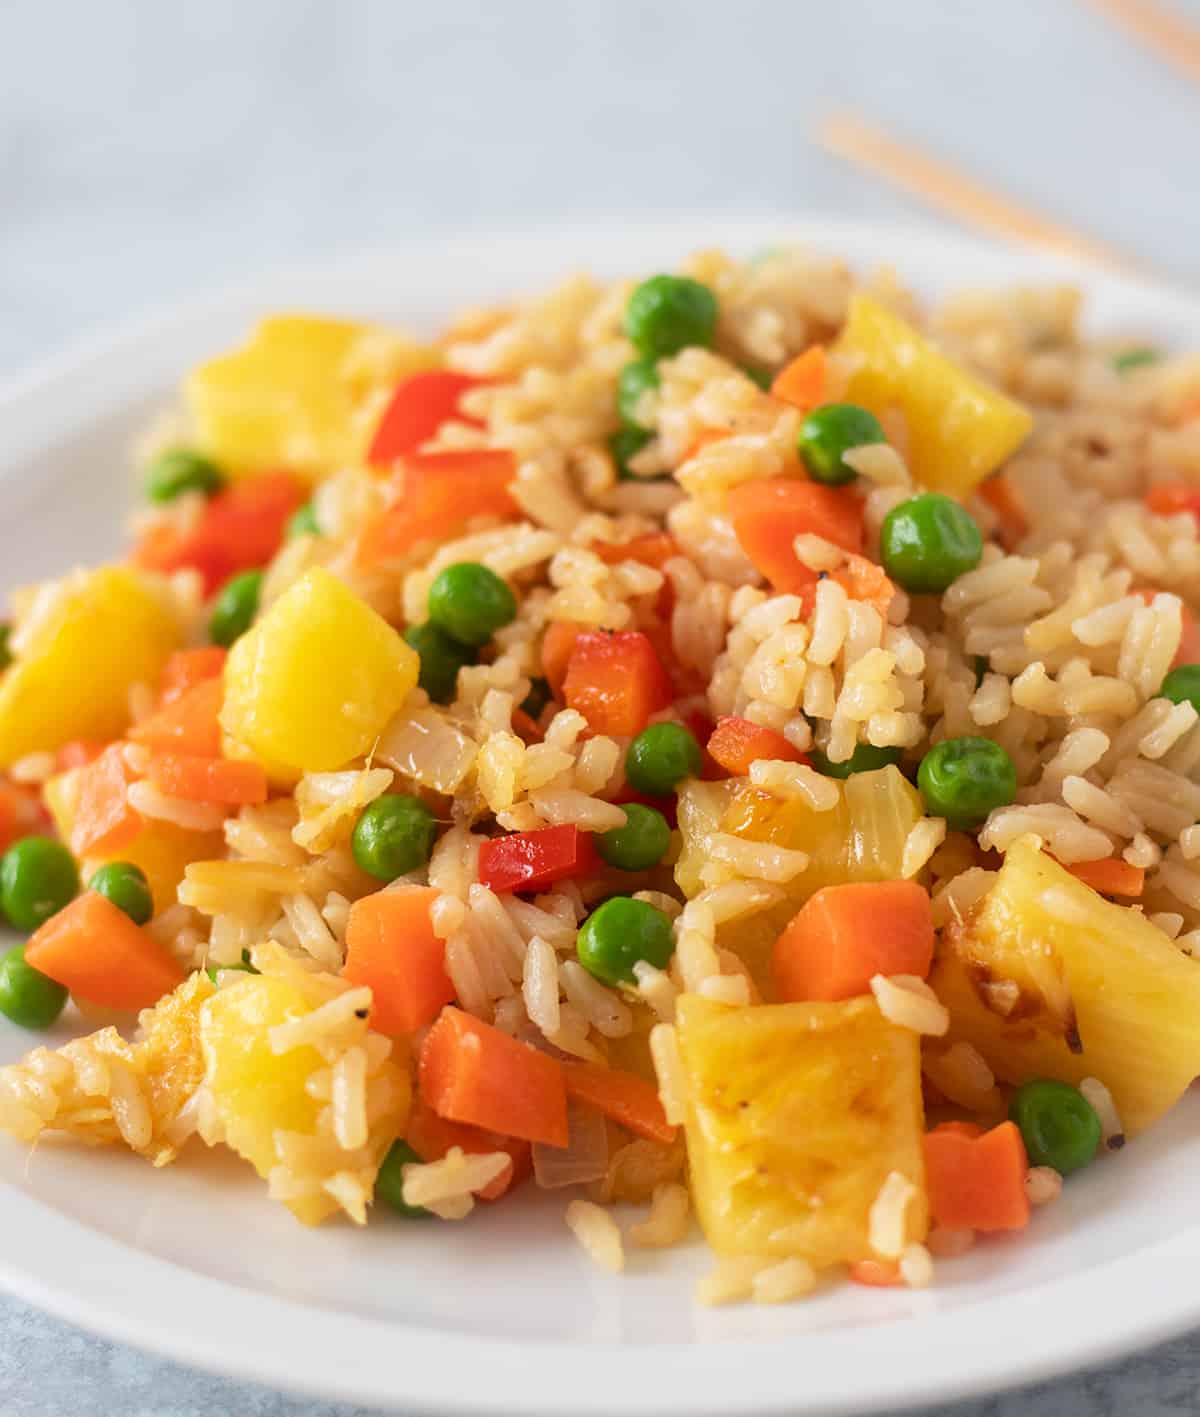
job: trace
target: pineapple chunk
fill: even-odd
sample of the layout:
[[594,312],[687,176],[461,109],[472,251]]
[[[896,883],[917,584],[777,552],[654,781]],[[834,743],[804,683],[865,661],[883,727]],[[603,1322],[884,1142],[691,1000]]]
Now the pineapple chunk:
[[[264,946],[254,953],[255,962],[270,969],[282,964],[285,971],[227,980],[200,1012],[200,1039],[206,1067],[205,1082],[220,1127],[219,1137],[253,1166],[302,1223],[315,1225],[342,1208],[361,1224],[381,1160],[407,1119],[412,1089],[407,1071],[388,1057],[372,1066],[367,1058],[368,1023],[353,1013],[334,1022],[320,1048],[306,1042],[277,1053],[271,1045],[272,1028],[311,1015],[319,1007],[335,1003],[343,986],[330,976],[296,977],[299,966],[285,962],[279,952]],[[349,1068],[353,1057],[353,1069],[365,1072],[371,1122],[366,1136],[340,1135],[329,1105],[315,1094],[322,1090],[327,1097],[341,1065]],[[324,1089],[314,1081],[323,1074]]]
[[261,320],[246,346],[195,368],[184,388],[200,446],[235,475],[282,464],[314,478],[360,460],[381,410],[381,400],[373,396],[404,375],[440,362],[436,351],[378,327],[312,316],[282,315]]
[[899,879],[906,836],[923,814],[920,795],[893,765],[874,771],[855,774],[838,784],[840,799],[836,807],[818,813],[798,798],[782,799],[747,784],[738,791],[722,819],[720,830],[748,839],[805,851],[810,857],[808,868],[786,886],[789,898],[802,902],[823,886],[855,882]]
[[909,1241],[922,1240],[927,1223],[922,1146],[923,1118],[918,1037],[885,1021],[872,999],[730,1008],[690,994],[678,1000],[676,1029],[689,1095],[685,1127],[693,1193],[706,1238],[718,1253],[801,1256],[818,1267],[870,1258],[869,1212],[888,1174],[897,1171],[915,1184],[918,1194],[908,1213]]
[[1139,1132],[1167,1111],[1200,1072],[1200,964],[1186,956],[1137,910],[1107,902],[1042,851],[1035,836],[1013,843],[993,887],[964,924],[947,927],[930,982],[952,1017],[947,1041],[966,1040],[978,1049],[998,1076],[1014,1084],[1043,1076],[1076,1084],[1090,1075],[1100,1079],[1112,1093],[1127,1133]]
[[964,499],[1017,449],[1032,430],[1032,417],[1024,407],[995,390],[946,357],[903,319],[862,293],[851,298],[847,321],[834,349],[854,364],[845,397],[881,416],[892,408],[903,412],[909,443],[909,460],[917,479],[926,487]]
[[419,657],[390,625],[325,569],[316,566],[294,583],[231,649],[224,672],[225,696],[220,719],[235,755],[253,755],[281,782],[294,782],[305,772],[337,769],[368,752],[417,682]]
[[134,683],[155,683],[169,654],[182,644],[182,628],[175,614],[143,574],[125,567],[109,566],[90,572],[77,572],[36,592],[18,632],[16,658],[0,680],[0,767],[6,767],[27,753],[55,749],[76,737],[106,741],[120,735],[129,722],[129,692]]

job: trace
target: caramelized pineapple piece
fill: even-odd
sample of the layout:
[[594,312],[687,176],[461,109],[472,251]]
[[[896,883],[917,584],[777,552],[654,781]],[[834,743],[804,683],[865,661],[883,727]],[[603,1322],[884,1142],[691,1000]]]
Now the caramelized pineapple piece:
[[916,1186],[918,1194],[908,1213],[908,1240],[921,1241],[927,1224],[922,1147],[923,1118],[918,1036],[885,1020],[873,1000],[860,998],[840,1003],[801,1003],[733,1008],[687,994],[678,1001],[676,1029],[689,1095],[686,1135],[693,1195],[706,1238],[718,1253],[800,1256],[819,1266],[870,1258],[869,1211],[889,1173],[898,1171]]
[[952,1017],[948,1042],[962,1039],[974,1045],[999,1077],[1013,1084],[1044,1076],[1075,1084],[1093,1075],[1111,1090],[1127,1133],[1137,1133],[1165,1113],[1200,1072],[1200,964],[1185,955],[1137,910],[1108,902],[1040,850],[1036,837],[1015,842],[993,887],[963,924],[946,928],[930,982]]

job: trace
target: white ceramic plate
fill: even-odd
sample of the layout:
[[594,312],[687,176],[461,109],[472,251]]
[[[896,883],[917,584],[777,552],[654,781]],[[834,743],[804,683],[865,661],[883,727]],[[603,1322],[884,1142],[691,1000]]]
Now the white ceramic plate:
[[[423,1413],[628,1414],[856,1413],[963,1397],[1112,1358],[1200,1321],[1195,1272],[1200,1249],[1194,1178],[1200,1165],[1200,1097],[1192,1096],[1155,1132],[1072,1181],[1063,1202],[1038,1215],[1020,1240],[986,1242],[961,1260],[940,1265],[937,1287],[916,1293],[841,1286],[807,1304],[703,1310],[690,1301],[693,1282],[712,1262],[702,1246],[634,1259],[620,1280],[593,1269],[562,1224],[563,1199],[525,1192],[459,1226],[390,1222],[303,1230],[235,1157],[196,1149],[162,1173],[131,1156],[45,1145],[32,1154],[0,1139],[0,1280],[18,1294],[90,1329],[215,1370],[309,1393]],[[736,224],[717,219],[422,245],[369,253],[319,271],[281,276],[86,345],[0,393],[0,525],[4,525],[3,589],[115,552],[130,497],[129,442],[194,361],[238,339],[257,314],[280,306],[357,313],[428,328],[457,307],[539,287],[579,265],[614,274],[668,267],[691,248],[715,244],[746,252],[779,239],[806,239],[861,266],[889,262],[922,291],[1065,276],[1088,285],[1090,323],[1193,347],[1200,341],[1200,305],[1195,298],[1030,256],[929,234],[776,218]],[[0,1029],[0,1062],[39,1041],[8,1025]]]

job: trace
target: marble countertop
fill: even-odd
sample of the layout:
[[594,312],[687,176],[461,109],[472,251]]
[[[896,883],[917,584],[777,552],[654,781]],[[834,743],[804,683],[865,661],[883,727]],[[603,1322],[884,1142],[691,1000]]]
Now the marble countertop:
[[[131,0],[82,7],[70,0],[8,0],[0,9],[0,378],[106,324],[280,265],[331,259],[340,250],[418,235],[609,218],[624,212],[796,210],[891,220],[929,219],[919,207],[820,152],[809,140],[816,118],[832,106],[852,105],[1044,212],[1135,253],[1166,276],[1200,281],[1194,136],[1200,119],[1200,89],[1134,46],[1085,0],[905,0],[742,0],[736,5],[699,0],[515,0],[487,7],[474,0],[293,5],[289,0],[217,0],[186,6]],[[0,1410],[8,1417],[225,1417],[360,1417],[361,1408],[301,1401],[190,1371],[87,1336],[14,1301],[0,1298]],[[1200,1410],[1200,1334],[1103,1371],[944,1411],[959,1417],[1152,1417]],[[1175,0],[1176,6],[1200,22],[1200,0]]]

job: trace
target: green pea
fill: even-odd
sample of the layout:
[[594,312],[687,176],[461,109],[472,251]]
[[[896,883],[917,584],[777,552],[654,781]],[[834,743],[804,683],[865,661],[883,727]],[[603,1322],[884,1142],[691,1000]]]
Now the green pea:
[[257,613],[263,577],[262,570],[251,570],[239,574],[228,580],[217,596],[209,619],[209,634],[213,644],[229,647],[250,628]]
[[636,414],[637,406],[643,393],[659,387],[660,381],[656,363],[653,359],[640,359],[626,364],[619,373],[617,388],[617,407],[624,424],[628,427],[645,431],[645,425],[639,423]]
[[670,846],[671,830],[664,815],[654,808],[638,803],[626,803],[622,808],[626,814],[626,825],[596,835],[594,840],[597,850],[604,861],[620,870],[633,871],[646,870],[658,863],[666,854]]
[[484,565],[473,562],[458,562],[442,570],[433,581],[428,596],[428,611],[430,620],[459,642],[467,645],[478,646],[485,644],[497,630],[513,621],[517,612],[517,601],[506,582]]
[[765,367],[747,364],[742,366],[742,372],[763,391],[769,392],[774,378],[773,372]]
[[1078,1089],[1060,1081],[1041,1079],[1025,1083],[1013,1093],[1008,1115],[1020,1130],[1031,1165],[1051,1167],[1064,1176],[1085,1167],[1093,1160],[1102,1138],[1102,1125],[1097,1113]]
[[1110,363],[1112,368],[1120,374],[1124,374],[1132,370],[1159,362],[1161,355],[1157,350],[1147,347],[1137,347],[1121,351],[1111,356]]
[[146,875],[137,865],[126,862],[110,862],[100,867],[88,881],[88,888],[104,896],[123,911],[137,924],[141,925],[150,920],[153,914],[153,901]]
[[980,826],[992,811],[1013,802],[1017,787],[1015,766],[1006,751],[991,740],[975,736],[966,736],[942,741],[925,754],[918,770],[918,785],[930,814],[944,817],[953,830],[969,830]]
[[551,702],[553,696],[549,683],[545,678],[538,676],[531,679],[530,690],[520,706],[523,711],[536,721],[540,718],[547,705]]
[[881,554],[884,567],[890,577],[907,591],[917,593],[942,593],[960,576],[977,566],[982,556],[983,540],[979,528],[968,512],[954,499],[939,493],[923,493],[901,503],[886,515],[881,530]]
[[256,976],[262,972],[252,964],[249,948],[243,948],[241,952],[241,961],[230,965],[211,965],[206,968],[206,973],[214,985],[219,982],[219,973],[231,971],[245,972]]
[[390,1147],[377,1174],[375,1186],[376,1194],[401,1216],[412,1219],[430,1218],[432,1214],[427,1208],[407,1204],[403,1197],[403,1166],[411,1164],[421,1164],[421,1159],[409,1144],[402,1140],[396,1140]]
[[696,739],[690,731],[677,723],[665,722],[647,727],[632,740],[626,753],[625,770],[627,781],[635,790],[648,796],[659,797],[669,795],[684,778],[699,776],[703,761],[702,752]]
[[6,622],[0,622],[0,672],[5,669],[11,664],[13,657],[10,646],[10,642],[12,631],[11,625]]
[[436,822],[432,812],[424,802],[413,796],[388,793],[377,798],[361,812],[352,835],[352,855],[361,869],[378,879],[389,881],[428,863],[436,834]]
[[1173,669],[1165,676],[1158,694],[1176,704],[1190,702],[1200,714],[1200,664],[1184,664]]
[[717,300],[711,289],[691,278],[660,274],[641,283],[631,294],[624,317],[624,331],[640,354],[646,358],[658,358],[675,354],[690,346],[710,347],[713,342],[718,314]]
[[300,506],[292,515],[287,524],[285,532],[287,539],[291,540],[303,535],[309,535],[316,536],[321,534],[316,515],[314,504],[310,501]]
[[448,703],[455,697],[459,669],[476,662],[475,649],[454,639],[431,621],[422,624],[409,626],[402,637],[417,653],[420,659],[418,682],[434,703]]
[[221,472],[211,460],[196,452],[183,448],[174,448],[163,452],[154,459],[147,470],[145,482],[145,493],[149,500],[160,503],[167,503],[186,493],[198,491],[208,497],[219,491],[224,482]]
[[899,762],[902,751],[896,747],[878,747],[865,743],[857,743],[849,759],[833,763],[821,749],[813,749],[809,754],[814,768],[823,775],[843,780],[856,773],[874,771]]
[[26,963],[24,955],[26,946],[18,944],[0,956],[0,1013],[19,1026],[31,1029],[46,1029],[59,1017],[67,1001],[69,990]]
[[614,896],[607,900],[589,915],[580,928],[577,938],[578,959],[592,975],[610,985],[635,982],[634,965],[642,959],[660,969],[667,967],[675,947],[672,923],[665,913],[647,903],[628,896]]
[[871,412],[855,404],[826,404],[812,412],[802,422],[797,441],[798,450],[811,478],[815,481],[829,485],[838,485],[850,482],[858,475],[844,460],[845,454],[858,447],[886,442],[886,435],[878,420]]
[[14,928],[31,933],[71,901],[79,889],[78,869],[71,853],[59,841],[39,836],[29,836],[15,843],[0,859],[0,907]]
[[629,469],[628,463],[651,439],[653,435],[646,430],[627,425],[611,435],[608,440],[609,450],[616,467],[618,481],[653,479],[642,479]]
[[984,678],[990,670],[990,663],[986,656],[977,654],[973,658],[973,668],[976,688],[981,686]]

